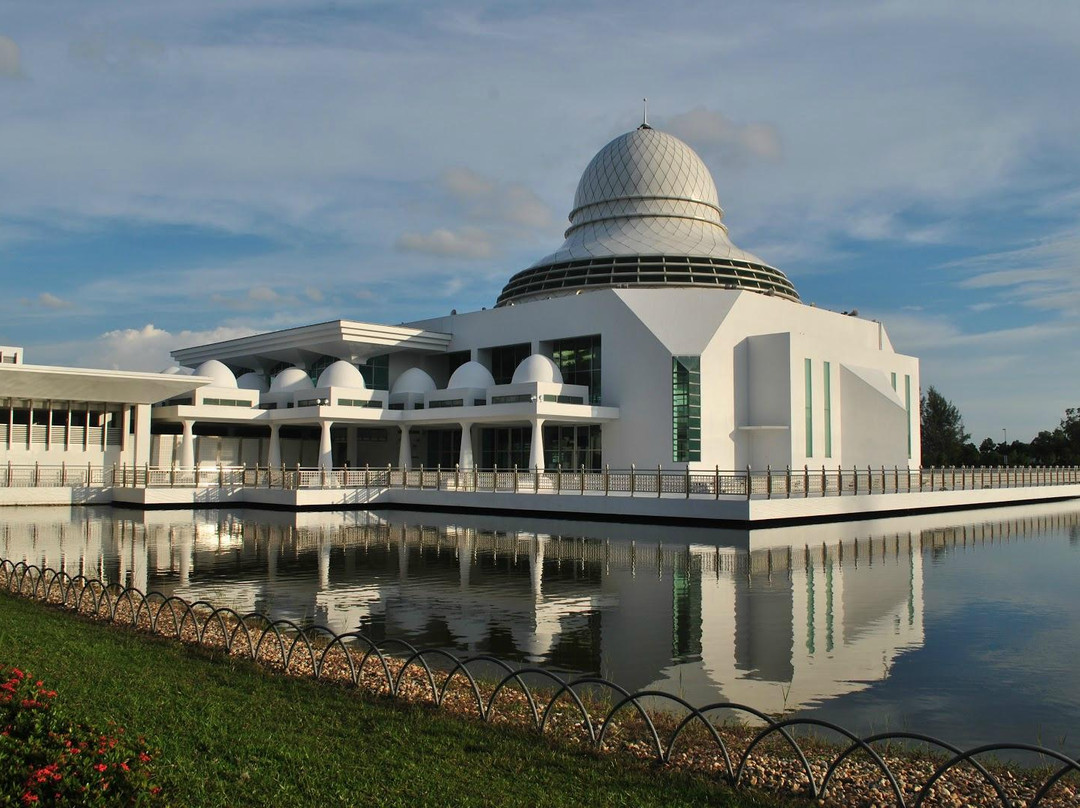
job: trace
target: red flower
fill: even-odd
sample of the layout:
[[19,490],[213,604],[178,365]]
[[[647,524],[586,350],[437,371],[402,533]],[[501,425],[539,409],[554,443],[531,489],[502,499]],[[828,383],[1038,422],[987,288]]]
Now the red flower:
[[106,764],[100,763],[93,767],[100,773],[105,772],[108,768]]
[[139,752],[139,759],[141,763],[147,763],[151,761],[151,756],[143,752]]

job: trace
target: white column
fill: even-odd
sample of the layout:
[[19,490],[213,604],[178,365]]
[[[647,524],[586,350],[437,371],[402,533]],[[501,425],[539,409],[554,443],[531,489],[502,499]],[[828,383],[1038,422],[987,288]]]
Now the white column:
[[532,421],[532,434],[529,465],[530,470],[535,470],[544,471],[545,468],[544,463],[543,429],[544,419],[537,418]]
[[461,439],[458,464],[461,470],[472,469],[474,465],[474,460],[472,438],[472,422],[461,422]]
[[193,420],[182,420],[183,436],[181,446],[181,454],[180,467],[187,469],[191,469],[195,468],[195,451],[193,431]]
[[346,464],[352,467],[359,465],[359,460],[357,446],[357,428],[354,426],[349,426],[346,430],[346,438],[347,442],[346,451]]
[[411,460],[410,429],[410,425],[400,425],[399,469],[407,469],[411,468]]
[[270,423],[270,432],[268,454],[268,466],[273,467],[280,467],[282,464],[280,438],[279,434],[280,430],[280,424],[274,423]]
[[[133,415],[132,410],[132,406],[126,405],[122,405],[121,412],[121,451],[124,458],[127,459],[131,449],[129,437],[129,432]],[[50,433],[48,437],[48,443],[52,444],[52,437],[51,432],[52,426],[52,413],[50,408],[49,425]],[[135,463],[134,457],[132,457],[131,462]]]
[[321,469],[328,470],[332,469],[333,465],[332,451],[331,432],[332,421],[324,419],[321,423],[321,433],[318,465]]
[[135,442],[134,463],[141,466],[149,463],[151,458],[151,445],[152,439],[150,431],[151,409],[149,404],[136,404],[131,409],[131,416],[134,420]]

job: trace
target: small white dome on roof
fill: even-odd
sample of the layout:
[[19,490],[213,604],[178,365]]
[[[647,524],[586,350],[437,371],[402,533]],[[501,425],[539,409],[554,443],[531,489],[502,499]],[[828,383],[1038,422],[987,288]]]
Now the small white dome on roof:
[[197,376],[206,376],[212,379],[211,386],[222,388],[237,388],[237,381],[235,376],[229,368],[223,363],[217,360],[208,360],[197,367],[193,374]]
[[338,360],[326,367],[318,377],[317,387],[321,388],[332,387],[337,387],[357,389],[367,389],[362,373],[352,364],[344,360]]
[[193,375],[192,368],[176,365],[160,371],[161,375]]
[[477,361],[469,361],[458,367],[451,376],[446,389],[485,388],[494,386],[495,382],[491,372]]
[[298,367],[290,367],[283,370],[274,377],[270,385],[270,392],[289,392],[313,389],[313,385],[306,371]]
[[254,390],[263,393],[268,392],[268,385],[264,377],[260,374],[256,372],[247,372],[238,377],[237,382],[237,388],[247,390]]
[[422,369],[413,367],[403,372],[395,381],[391,389],[391,394],[426,394],[436,390],[437,386],[431,376]]
[[532,354],[524,359],[515,369],[512,379],[513,384],[538,382],[562,384],[563,380],[561,372],[553,360],[548,357],[538,354]]

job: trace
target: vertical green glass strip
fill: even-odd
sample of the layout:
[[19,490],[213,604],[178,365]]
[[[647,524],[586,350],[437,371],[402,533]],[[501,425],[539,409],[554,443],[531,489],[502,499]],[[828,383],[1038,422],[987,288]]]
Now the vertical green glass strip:
[[672,356],[672,414],[673,462],[701,461],[701,404],[700,381],[700,356]]
[[804,362],[805,394],[805,453],[808,458],[813,456],[813,424],[812,401],[812,364],[811,359],[806,358]]
[[905,409],[907,416],[907,454],[909,460],[912,456],[911,412],[911,379],[910,375],[905,375]]
[[825,458],[832,458],[831,399],[831,366],[829,361],[824,362],[824,419],[825,441]]
[[897,389],[897,375],[894,371],[891,374],[891,385],[893,390],[896,391]]

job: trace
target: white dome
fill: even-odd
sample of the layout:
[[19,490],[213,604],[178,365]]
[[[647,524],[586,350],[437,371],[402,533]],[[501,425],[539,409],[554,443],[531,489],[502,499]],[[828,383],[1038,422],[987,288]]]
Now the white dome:
[[[651,128],[642,127],[614,139],[597,153],[586,168],[578,185],[570,218],[573,225],[578,226],[606,215],[631,212],[664,213],[673,202],[696,203],[701,209],[684,205],[675,209],[719,224],[722,215],[715,185],[708,169],[698,155],[685,143],[671,135]],[[610,206],[603,210],[587,210],[600,205]]]
[[193,374],[197,376],[206,376],[212,379],[211,386],[222,388],[237,388],[237,381],[235,376],[229,368],[223,363],[217,360],[208,360],[197,367]]
[[644,126],[618,137],[601,149],[585,169],[576,191],[565,242],[559,250],[533,265],[620,255],[691,255],[761,263],[760,259],[735,247],[728,237],[713,178],[700,157],[686,144],[669,134]]
[[563,246],[512,277],[498,298],[497,305],[605,288],[686,286],[749,290],[775,294],[794,301],[800,298],[784,274],[734,245],[729,239],[712,176],[698,155],[678,138],[644,125],[609,142],[588,164],[578,185]]
[[298,367],[290,367],[283,370],[274,377],[270,385],[270,392],[289,392],[313,389],[313,385],[306,371]]
[[418,394],[423,395],[435,391],[437,386],[432,378],[423,369],[413,367],[403,372],[395,381],[391,389],[391,394]]
[[187,367],[176,365],[160,371],[161,375],[193,375],[192,369]]
[[321,388],[332,387],[338,387],[365,390],[366,386],[362,373],[352,364],[344,360],[337,360],[324,369],[318,378],[317,387]]
[[237,387],[240,389],[257,391],[263,393],[268,392],[268,385],[265,379],[261,374],[254,372],[248,372],[241,375],[237,380]]
[[538,382],[562,384],[563,380],[561,372],[553,360],[548,357],[538,354],[532,354],[524,359],[515,369],[512,379],[513,384]]
[[487,388],[495,385],[494,379],[489,370],[476,361],[469,361],[458,367],[451,376],[446,389]]

